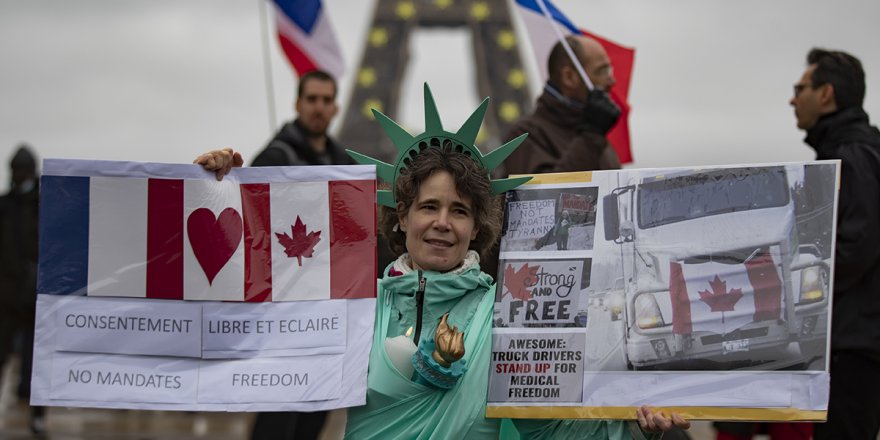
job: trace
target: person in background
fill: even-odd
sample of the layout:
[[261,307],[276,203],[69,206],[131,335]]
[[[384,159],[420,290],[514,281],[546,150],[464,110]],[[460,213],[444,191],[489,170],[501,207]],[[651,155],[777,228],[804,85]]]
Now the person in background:
[[[502,174],[528,174],[618,169],[622,166],[616,152],[606,138],[606,134],[618,121],[622,110],[609,98],[608,92],[615,83],[611,62],[604,48],[594,39],[583,36],[569,36],[565,40],[571,48],[583,70],[593,84],[594,90],[589,89],[566,51],[562,41],[557,42],[550,52],[547,62],[549,78],[544,86],[543,93],[538,97],[535,111],[514,123],[503,137],[507,142],[525,133],[529,134],[521,146],[504,161]],[[484,269],[492,273],[497,272],[499,249],[493,249],[484,263]]]
[[[21,358],[20,377],[17,389],[17,397],[26,401],[30,399],[35,320],[38,240],[39,185],[36,156],[28,145],[21,144],[9,162],[12,175],[10,190],[0,200],[0,270],[0,289],[5,301],[11,308],[3,312],[12,320],[2,324],[4,345],[10,341],[12,335],[7,334],[10,324],[15,326],[14,331],[21,339]],[[37,435],[46,431],[45,407],[32,407],[30,429]],[[8,355],[8,346],[2,355]]]
[[328,134],[328,128],[338,111],[336,100],[337,92],[337,81],[326,72],[316,70],[305,74],[300,79],[294,107],[297,113],[296,119],[283,125],[253,161],[251,166],[331,165],[344,165],[355,164],[344,151]]
[[[283,126],[253,160],[251,166],[328,165],[351,165],[355,163],[328,134],[328,128],[338,111],[336,100],[338,89],[336,80],[328,73],[321,71],[313,71],[302,75],[298,88],[298,94],[294,107],[297,113],[297,118]],[[389,262],[394,258],[385,242],[380,240],[379,246],[377,250],[379,263]],[[385,266],[380,264],[378,270]]]
[[816,151],[816,160],[841,159],[840,187],[838,203],[830,357],[829,364],[831,379],[827,422],[814,425],[815,439],[875,439],[880,431],[880,307],[880,131],[870,124],[868,116],[862,107],[866,90],[865,73],[859,59],[845,52],[814,48],[807,55],[807,67],[794,89],[790,104],[794,110],[798,128],[806,132],[805,142]]
[[504,163],[505,171],[509,174],[523,174],[620,169],[620,161],[613,147],[604,136],[615,125],[621,114],[619,107],[611,100],[607,92],[615,83],[612,66],[605,50],[596,40],[583,36],[568,36],[566,40],[594,86],[594,90],[589,90],[565,50],[561,41],[554,46],[548,58],[548,68],[549,78],[539,98],[534,112],[516,122],[503,138],[509,141],[524,133],[530,134],[517,151],[510,155]]
[[[328,128],[338,111],[336,100],[337,92],[337,81],[328,73],[318,70],[305,73],[300,79],[294,107],[297,113],[295,120],[284,124],[252,162],[252,166],[346,165],[355,164],[344,151],[328,134]],[[317,439],[326,421],[328,411],[319,411],[311,413],[295,412],[258,413],[252,434],[253,440],[286,439]]]
[[556,223],[556,238],[557,250],[568,250],[569,229],[571,228],[571,222],[569,212],[568,210],[563,210],[560,218]]

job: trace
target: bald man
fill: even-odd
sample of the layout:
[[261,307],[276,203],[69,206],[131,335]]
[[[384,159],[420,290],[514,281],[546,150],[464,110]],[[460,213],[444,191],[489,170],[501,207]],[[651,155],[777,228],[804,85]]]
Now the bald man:
[[615,83],[612,66],[605,50],[596,40],[583,36],[570,36],[566,39],[596,89],[589,91],[561,42],[556,43],[548,59],[549,78],[537,103],[535,112],[521,119],[514,124],[505,136],[506,141],[528,132],[528,138],[504,163],[507,174],[522,174],[620,169],[620,161],[614,149],[604,136],[617,122],[621,111],[610,99],[607,92]]

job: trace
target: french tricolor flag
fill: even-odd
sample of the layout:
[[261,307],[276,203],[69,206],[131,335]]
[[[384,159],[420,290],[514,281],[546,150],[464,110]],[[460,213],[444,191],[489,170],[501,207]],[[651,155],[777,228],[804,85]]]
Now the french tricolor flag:
[[563,35],[585,35],[598,41],[606,51],[611,61],[616,82],[610,93],[612,99],[622,110],[621,118],[606,136],[615,149],[622,164],[632,162],[628,117],[630,109],[628,102],[628,94],[633,68],[635,50],[579,28],[573,23],[549,0],[517,0],[516,4],[527,30],[536,61],[544,81],[548,79],[547,61],[553,46],[558,42],[558,38],[539,3],[541,1],[555,24]]
[[45,294],[262,302],[375,297],[376,256],[375,217],[375,171],[370,166],[237,168],[220,183],[198,166],[46,159],[41,184],[41,209],[38,293]]
[[279,43],[289,61],[299,76],[314,70],[324,70],[335,78],[341,78],[345,70],[345,63],[332,26],[320,0],[273,0],[276,11],[276,21]]

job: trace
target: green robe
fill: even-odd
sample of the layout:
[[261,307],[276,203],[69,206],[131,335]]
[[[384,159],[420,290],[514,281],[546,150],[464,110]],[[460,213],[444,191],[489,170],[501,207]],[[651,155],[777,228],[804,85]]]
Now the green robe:
[[[389,275],[390,266],[386,269],[384,278],[379,281],[373,343],[370,358],[366,405],[348,409],[347,439],[498,439],[501,420],[485,418],[495,286],[490,276],[480,271],[477,264],[455,274],[425,271],[422,275],[426,281],[421,341],[432,338],[442,315],[449,311],[448,323],[464,331],[465,354],[468,370],[451,390],[444,390],[417,383],[404,376],[393,366],[384,349],[384,338],[403,334],[416,321],[416,293],[419,283],[419,273],[415,271],[395,276]],[[645,438],[634,423],[617,421],[523,420],[515,420],[514,425],[525,438],[630,439],[630,432],[638,439]]]

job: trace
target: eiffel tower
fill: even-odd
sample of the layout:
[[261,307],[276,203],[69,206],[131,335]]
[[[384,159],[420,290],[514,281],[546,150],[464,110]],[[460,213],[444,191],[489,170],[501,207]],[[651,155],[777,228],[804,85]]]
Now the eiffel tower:
[[485,117],[484,128],[488,136],[480,137],[492,141],[488,145],[497,146],[503,133],[530,107],[531,100],[526,73],[522,66],[516,32],[513,27],[507,0],[377,0],[361,63],[355,74],[355,82],[337,139],[344,146],[388,162],[392,161],[396,152],[390,141],[373,118],[369,108],[376,108],[393,119],[400,120],[398,113],[401,87],[409,59],[409,38],[417,28],[469,28],[472,37],[477,78],[478,100],[488,96],[493,100]]

